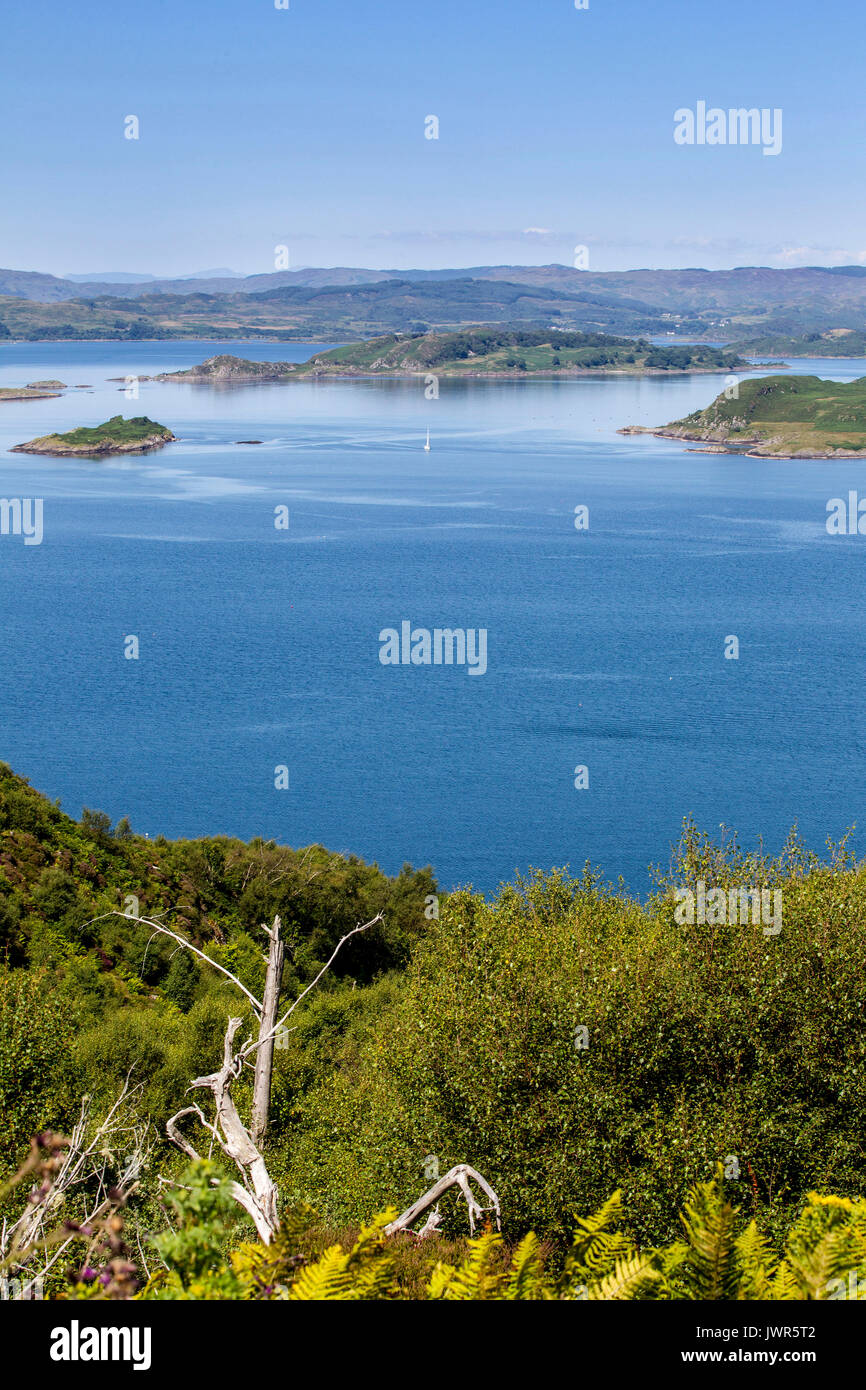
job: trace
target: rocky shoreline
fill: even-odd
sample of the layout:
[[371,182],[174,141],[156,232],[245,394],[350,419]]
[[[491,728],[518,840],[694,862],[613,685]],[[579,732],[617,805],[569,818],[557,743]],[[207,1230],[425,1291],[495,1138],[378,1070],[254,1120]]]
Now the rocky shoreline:
[[705,448],[688,451],[704,453],[728,454],[754,458],[789,459],[825,459],[866,458],[866,450],[824,449],[805,449],[792,452],[784,452],[772,446],[783,444],[781,436],[754,436],[733,441],[716,430],[697,432],[680,427],[657,427],[627,426],[618,429],[617,433],[625,435],[644,434],[660,438],[676,439],[682,442],[703,444]]
[[143,416],[127,420],[120,415],[97,427],[80,427],[64,434],[54,433],[13,446],[10,452],[65,457],[99,457],[118,454],[140,454],[152,451],[176,440],[176,436],[166,427]]
[[26,388],[0,388],[0,401],[44,400],[56,398],[62,393],[55,391],[39,390]]
[[176,440],[172,433],[168,438],[161,435],[148,436],[141,441],[126,443],[104,441],[97,444],[69,445],[52,436],[43,437],[11,447],[10,452],[68,457],[92,457],[119,454],[136,454],[149,452]]
[[[376,365],[357,367],[347,365],[334,368],[324,365],[281,363],[262,363],[271,370],[252,371],[233,365],[206,372],[194,369],[158,375],[154,380],[179,384],[197,384],[224,385],[327,378],[337,380],[368,379],[388,379],[409,380],[428,376],[435,369],[420,363],[405,367],[376,369]],[[547,379],[608,376],[613,375],[644,376],[669,376],[685,374],[720,374],[717,366],[690,366],[679,369],[659,367],[620,367],[611,365],[596,367],[566,367],[554,369],[485,371],[439,368],[434,371],[440,379],[508,380]],[[745,367],[731,370],[743,374],[754,369]]]
[[0,401],[38,400],[56,398],[62,391],[67,389],[66,384],[58,380],[47,380],[31,382],[22,387],[8,387],[0,388]]

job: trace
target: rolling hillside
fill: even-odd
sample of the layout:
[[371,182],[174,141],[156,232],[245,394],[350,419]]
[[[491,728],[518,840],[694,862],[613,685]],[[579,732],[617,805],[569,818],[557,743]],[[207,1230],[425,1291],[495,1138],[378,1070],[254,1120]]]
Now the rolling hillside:
[[648,433],[724,447],[758,457],[858,457],[866,455],[866,377],[842,384],[812,376],[791,377],[773,376],[743,380],[739,385],[738,398],[728,399],[723,392],[706,408],[657,429],[630,428],[623,433]]

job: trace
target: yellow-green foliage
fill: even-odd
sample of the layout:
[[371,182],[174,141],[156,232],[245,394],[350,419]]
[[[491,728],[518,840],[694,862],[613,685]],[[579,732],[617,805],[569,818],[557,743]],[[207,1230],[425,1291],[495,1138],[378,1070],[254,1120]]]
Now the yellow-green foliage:
[[[467,1244],[468,1253],[458,1265],[438,1259],[436,1238],[414,1247],[427,1264],[426,1299],[437,1301],[827,1300],[851,1297],[850,1289],[866,1291],[866,1200],[810,1194],[779,1255],[752,1222],[738,1231],[738,1211],[726,1200],[721,1168],[713,1180],[694,1185],[681,1214],[683,1238],[660,1248],[640,1250],[617,1227],[623,1219],[621,1196],[617,1191],[593,1216],[578,1219],[573,1241],[564,1259],[556,1260],[531,1232],[509,1251],[501,1235],[488,1229]],[[179,1235],[159,1238],[161,1254],[177,1256],[177,1265],[147,1285],[143,1298],[224,1298],[299,1301],[378,1301],[410,1298],[398,1267],[401,1244],[412,1237],[385,1237],[384,1230],[395,1211],[380,1213],[352,1242],[331,1244],[318,1258],[308,1261],[296,1253],[304,1238],[304,1212],[288,1220],[272,1245],[243,1244],[225,1261],[213,1259],[216,1225],[196,1235],[191,1217],[200,1209],[212,1218],[222,1199],[206,1195],[202,1182],[190,1181],[193,1195],[178,1199],[184,1221]]]

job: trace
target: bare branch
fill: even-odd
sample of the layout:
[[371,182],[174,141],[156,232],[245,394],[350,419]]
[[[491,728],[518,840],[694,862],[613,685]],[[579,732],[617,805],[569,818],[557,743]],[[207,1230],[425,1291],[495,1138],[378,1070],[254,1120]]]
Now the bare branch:
[[315,987],[331,966],[344,944],[355,935],[366,930],[384,920],[384,915],[381,911],[372,919],[366,923],[355,927],[340,940],[328,960],[315,977],[302,992],[286,1012],[273,1026],[269,1032],[261,1036],[252,1044],[244,1048],[241,1055],[245,1056],[263,1045],[270,1037],[275,1036],[279,1032],[286,1021],[310,991]]
[[[147,1142],[147,1125],[137,1122],[126,1122],[122,1107],[143,1089],[143,1082],[131,1087],[128,1073],[121,1091],[104,1118],[94,1126],[90,1122],[91,1096],[83,1096],[80,1112],[70,1137],[51,1136],[54,1155],[46,1166],[42,1160],[38,1140],[19,1174],[41,1171],[44,1181],[32,1194],[22,1215],[12,1224],[4,1223],[0,1248],[0,1269],[28,1267],[35,1278],[44,1277],[72,1242],[116,1207],[118,1201],[126,1198],[137,1189],[137,1181],[150,1151]],[[54,1230],[57,1213],[72,1189],[95,1183],[95,1191],[84,1193],[84,1215],[73,1227],[64,1224]],[[109,1166],[115,1166],[113,1151],[127,1151],[114,1183],[109,1187]],[[113,1186],[123,1195],[119,1200]]]
[[111,916],[117,916],[136,923],[152,927],[156,933],[163,934],[173,939],[182,947],[191,951],[203,961],[232,981],[250,1001],[258,1017],[262,1017],[262,1003],[242,983],[235,975],[203,952],[182,936],[160,923],[150,918],[140,917],[118,910],[113,910],[93,919],[91,924]]
[[198,1105],[193,1104],[177,1112],[166,1123],[166,1131],[174,1143],[194,1161],[200,1161],[201,1157],[178,1128],[178,1122],[187,1115],[196,1114],[203,1127],[216,1137],[220,1144],[219,1136],[214,1127],[209,1123]]
[[[486,1212],[495,1212],[497,1229],[501,1229],[499,1198],[493,1189],[475,1169],[465,1163],[454,1167],[434,1184],[427,1192],[384,1229],[386,1236],[403,1231],[410,1231],[415,1221],[426,1211],[437,1204],[442,1195],[451,1187],[459,1187],[467,1203],[470,1226],[470,1231],[474,1234],[476,1219],[481,1219]],[[490,1199],[491,1206],[483,1209],[477,1201],[470,1186],[470,1179],[475,1182]],[[430,1234],[438,1229],[440,1222],[437,1208],[425,1224],[419,1236]]]

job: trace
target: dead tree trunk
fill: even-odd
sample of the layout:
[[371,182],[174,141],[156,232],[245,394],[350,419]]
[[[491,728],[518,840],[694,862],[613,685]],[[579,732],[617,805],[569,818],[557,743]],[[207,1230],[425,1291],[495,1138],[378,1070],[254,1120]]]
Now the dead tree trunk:
[[284,945],[280,937],[281,925],[280,917],[276,915],[272,928],[266,928],[269,939],[269,953],[259,1032],[259,1045],[256,1056],[253,1098],[251,1116],[250,1134],[254,1143],[259,1146],[267,1133],[273,1065],[273,1056],[276,1037],[274,1027],[277,1020],[285,954]]
[[[235,1052],[234,1039],[242,1019],[230,1018],[225,1035],[223,1065],[216,1073],[194,1079],[192,1087],[210,1089],[214,1100],[216,1121],[210,1123],[198,1105],[186,1106],[167,1121],[167,1132],[172,1141],[195,1161],[201,1157],[179,1128],[179,1120],[193,1114],[224,1154],[238,1166],[242,1181],[232,1183],[232,1195],[253,1220],[261,1240],[268,1245],[278,1229],[278,1190],[271,1178],[258,1144],[267,1126],[275,1038],[291,1015],[327,972],[344,944],[352,937],[383,921],[382,913],[347,933],[337,944],[328,961],[283,1014],[277,1018],[284,954],[279,917],[267,932],[270,941],[264,1000],[259,1001],[232,974],[159,922],[145,919],[157,934],[165,934],[226,974],[250,1000],[259,1026],[257,1038],[250,1037]],[[254,1065],[254,1109],[249,1128],[243,1124],[231,1093],[231,1087],[246,1065]],[[255,1052],[255,1064],[246,1060]]]
[[[215,1118],[211,1123],[196,1104],[180,1109],[165,1125],[170,1139],[193,1160],[201,1157],[179,1127],[179,1121],[193,1114],[218,1148],[238,1166],[242,1182],[232,1182],[232,1195],[251,1218],[263,1243],[269,1244],[278,1229],[278,1190],[269,1174],[259,1146],[267,1130],[275,1038],[295,1010],[322,979],[347,941],[384,920],[382,913],[349,931],[337,944],[330,957],[284,1013],[277,1018],[284,960],[280,918],[275,916],[272,928],[263,927],[270,939],[264,997],[260,1002],[236,976],[160,921],[118,911],[106,914],[149,925],[157,935],[164,935],[228,978],[251,1003],[258,1025],[258,1038],[249,1037],[235,1052],[234,1040],[242,1019],[230,1018],[225,1033],[223,1063],[217,1072],[193,1080],[191,1087],[208,1089],[214,1098]],[[500,1203],[496,1192],[476,1170],[465,1164],[458,1164],[385,1228],[385,1233],[412,1232],[413,1223],[425,1212],[430,1212],[420,1236],[437,1232],[440,1222],[438,1200],[448,1188],[459,1187],[467,1203],[470,1229],[474,1234],[475,1222],[491,1212],[500,1226]],[[243,1124],[230,1090],[255,1052],[253,1105],[249,1128]],[[474,1182],[490,1200],[490,1206],[481,1207],[469,1183]]]
[[263,1242],[269,1244],[278,1227],[277,1204],[277,1189],[269,1174],[263,1157],[240,1118],[231,1093],[231,1086],[243,1067],[243,1051],[234,1054],[234,1037],[243,1020],[237,1017],[229,1019],[224,1041],[223,1065],[218,1072],[195,1079],[191,1084],[193,1088],[206,1088],[212,1092],[216,1113],[216,1125],[209,1124],[197,1105],[186,1107],[167,1121],[168,1136],[191,1158],[198,1160],[201,1156],[178,1129],[178,1121],[189,1114],[194,1114],[215,1139],[226,1156],[234,1161],[240,1170],[243,1182],[232,1184],[233,1196],[251,1217]]

